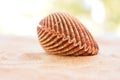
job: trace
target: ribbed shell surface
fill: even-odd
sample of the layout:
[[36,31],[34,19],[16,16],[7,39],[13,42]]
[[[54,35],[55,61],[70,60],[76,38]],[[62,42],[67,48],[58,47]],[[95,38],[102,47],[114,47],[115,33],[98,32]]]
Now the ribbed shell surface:
[[[60,13],[54,13],[49,15],[42,20],[40,22],[38,27],[37,28],[38,37],[40,42],[40,43],[43,47],[49,54],[66,55],[71,55],[75,56],[84,55],[92,55],[97,54],[99,49],[97,44],[96,42],[89,31],[86,29],[84,25],[77,20],[77,19],[70,15],[66,13],[62,13],[58,12]],[[39,27],[40,26],[42,27]]]

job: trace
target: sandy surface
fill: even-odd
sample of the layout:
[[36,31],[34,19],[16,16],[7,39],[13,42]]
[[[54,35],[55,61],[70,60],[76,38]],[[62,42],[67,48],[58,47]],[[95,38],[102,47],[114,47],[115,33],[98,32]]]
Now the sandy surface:
[[82,56],[77,57],[63,56],[49,55],[44,52],[40,46],[38,41],[37,38],[23,37],[15,37],[1,36],[0,39],[0,80],[120,80],[120,41],[118,40],[109,40],[109,41],[101,39],[102,38],[98,39],[100,50],[99,54],[94,56],[88,56],[80,57]]

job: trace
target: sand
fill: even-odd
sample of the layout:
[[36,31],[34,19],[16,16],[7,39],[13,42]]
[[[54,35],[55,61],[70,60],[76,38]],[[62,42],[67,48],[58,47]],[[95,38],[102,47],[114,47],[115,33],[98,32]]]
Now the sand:
[[120,40],[115,40],[117,39],[112,40],[104,39],[101,38],[97,39],[97,40],[99,44],[100,48],[99,54],[94,56],[80,56],[78,57],[64,56],[50,55],[45,52],[41,47],[38,42],[37,38],[27,37],[7,36],[1,36],[0,39],[0,80],[120,80]]

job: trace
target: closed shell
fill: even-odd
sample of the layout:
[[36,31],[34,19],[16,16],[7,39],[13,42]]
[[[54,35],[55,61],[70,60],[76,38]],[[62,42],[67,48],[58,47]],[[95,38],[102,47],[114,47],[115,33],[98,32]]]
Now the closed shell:
[[80,23],[77,19],[70,15],[66,13],[62,13],[61,12],[57,13],[54,13],[49,15],[42,20],[40,22],[37,28],[38,37],[40,42],[40,43],[43,47],[49,54],[66,55],[71,55],[75,56],[84,55],[93,55],[97,54],[99,49],[97,44],[95,40],[94,39],[91,34],[82,23]]

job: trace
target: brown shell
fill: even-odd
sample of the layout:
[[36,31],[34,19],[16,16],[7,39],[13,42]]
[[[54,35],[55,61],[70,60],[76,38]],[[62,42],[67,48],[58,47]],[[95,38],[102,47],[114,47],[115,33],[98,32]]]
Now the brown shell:
[[[97,44],[95,40],[93,38],[89,31],[86,29],[84,25],[80,23],[77,19],[70,15],[65,13],[60,13],[61,12],[57,13],[54,13],[49,15],[42,20],[40,22],[38,27],[37,28],[38,37],[41,44],[46,51],[50,54],[67,55],[79,56],[80,55],[92,55],[97,54],[99,49]],[[42,27],[39,27],[40,26]]]

